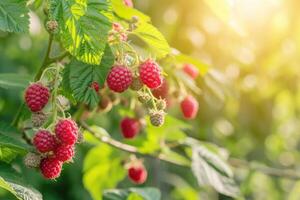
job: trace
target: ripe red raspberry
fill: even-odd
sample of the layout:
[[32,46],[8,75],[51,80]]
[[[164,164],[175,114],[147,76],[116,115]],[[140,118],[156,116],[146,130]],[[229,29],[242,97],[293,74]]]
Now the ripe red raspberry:
[[133,3],[132,0],[123,0],[124,4],[129,7],[133,7]]
[[71,145],[75,144],[76,140],[77,140],[78,128],[76,124],[73,120],[69,119],[62,119],[56,124],[55,128],[55,132],[56,136],[60,141],[62,144]]
[[161,75],[161,71],[160,68],[157,63],[150,59],[148,59],[143,63],[141,64],[139,70],[141,82],[151,89],[154,89],[159,87],[160,86],[161,86],[163,79]]
[[54,135],[52,135],[49,131],[45,130],[41,130],[37,132],[33,139],[33,143],[36,148],[39,152],[43,153],[51,151],[55,149],[57,143],[56,142]]
[[60,176],[60,175],[62,168],[62,162],[55,158],[53,158],[47,157],[49,158],[45,158],[41,161],[40,168],[41,172],[46,179],[54,179]]
[[153,96],[154,96],[159,99],[159,98],[163,99],[167,99],[169,90],[169,85],[166,79],[163,79],[161,86],[157,88],[152,90],[152,92]]
[[63,162],[68,161],[72,159],[75,153],[74,148],[74,146],[70,145],[61,145],[57,147],[54,152],[55,158],[58,159],[58,160]]
[[128,175],[131,180],[136,184],[142,184],[146,181],[147,177],[147,172],[143,165],[141,164],[139,165],[132,165],[128,170]]
[[42,110],[48,102],[50,94],[49,89],[40,83],[33,83],[26,89],[25,94],[25,101],[27,105],[32,112],[37,112]]
[[199,74],[199,71],[194,65],[190,64],[184,64],[183,67],[183,71],[187,74],[193,79],[197,78]]
[[134,138],[139,132],[140,130],[140,125],[138,120],[133,118],[125,117],[126,118],[122,119],[121,123],[120,127],[121,125],[122,136],[123,134],[124,138],[130,139]]
[[192,96],[188,95],[181,103],[181,109],[183,114],[186,119],[192,119],[196,117],[198,110],[199,105],[196,99]]
[[99,82],[93,81],[90,86],[92,88],[97,92],[99,91],[100,87],[98,83]]
[[113,67],[109,73],[107,78],[107,82],[108,86],[112,91],[121,93],[122,92],[123,92],[131,85],[132,81],[132,73],[128,67],[120,65],[117,65]]

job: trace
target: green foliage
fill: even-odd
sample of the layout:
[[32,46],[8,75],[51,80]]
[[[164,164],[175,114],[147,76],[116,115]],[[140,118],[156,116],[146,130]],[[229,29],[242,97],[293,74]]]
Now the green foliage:
[[74,56],[79,60],[91,64],[99,64],[103,56],[108,36],[108,32],[111,28],[111,22],[112,14],[110,1],[106,0],[87,0],[86,2],[82,2],[73,0],[50,0],[50,19],[55,19],[59,25],[59,33],[60,39],[64,47]]
[[120,18],[126,21],[127,19],[127,21],[131,20],[133,16],[137,16],[139,19],[140,20],[144,22],[150,22],[150,17],[135,9],[124,5],[123,0],[112,0],[112,6],[114,14],[119,18]]
[[170,53],[170,47],[164,36],[152,25],[148,23],[139,23],[137,28],[132,32],[132,34],[138,37],[143,41],[145,46],[142,47],[149,51],[151,56],[156,58],[159,59],[164,57],[168,54]]
[[1,73],[0,76],[0,88],[7,89],[24,89],[28,86],[29,82],[31,79],[31,77],[27,75],[14,74],[10,73]]
[[108,72],[110,68],[114,61],[114,56],[113,56],[109,46],[107,46],[106,50],[100,65],[94,65],[88,64],[78,61],[74,59],[67,65],[64,71],[63,82],[64,88],[71,91],[77,101],[85,103],[93,107],[97,105],[99,101],[99,97],[95,90],[91,86],[92,82],[96,81],[100,85],[104,85],[105,80]]
[[0,162],[0,187],[8,191],[14,195],[18,200],[43,200],[42,196],[39,192],[23,183],[20,182],[20,178],[16,171],[9,167],[9,165],[5,164],[4,164]]
[[17,155],[23,155],[30,150],[29,146],[22,142],[22,140],[19,140],[17,136],[15,135],[16,131],[16,130],[10,127],[3,123],[0,123],[0,161],[3,161],[8,163],[12,161]]
[[217,191],[221,193],[229,196],[236,197],[239,195],[239,189],[235,183],[233,178],[233,174],[229,166],[221,159],[215,154],[210,151],[206,148],[202,146],[198,145],[192,147],[192,170],[197,179],[200,186],[210,185],[210,186],[214,187]]
[[0,30],[4,31],[13,32],[19,32],[17,33],[24,32],[22,33],[28,32],[29,26],[29,18],[28,14],[29,10],[26,6],[26,0],[1,0],[0,3]]
[[124,167],[121,165],[122,159],[116,150],[109,146],[105,144],[100,144],[90,150],[86,156],[84,161],[83,172],[84,172],[83,181],[85,187],[90,193],[95,200],[101,200],[102,194],[103,189],[115,188],[119,181],[121,181],[125,177],[126,173]]
[[137,188],[121,189],[105,190],[103,196],[103,200],[159,200],[161,199],[161,195],[159,190],[155,188],[145,187],[143,188]]

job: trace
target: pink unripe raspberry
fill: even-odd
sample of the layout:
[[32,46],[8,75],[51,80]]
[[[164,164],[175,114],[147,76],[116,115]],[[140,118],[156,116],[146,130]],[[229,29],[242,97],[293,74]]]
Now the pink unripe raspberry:
[[53,158],[48,157],[43,159],[42,160],[40,164],[40,169],[43,176],[47,179],[54,179],[60,176],[60,175],[62,168],[62,162],[57,159],[53,157]]
[[157,63],[150,59],[147,60],[141,64],[139,68],[140,78],[143,84],[144,83],[148,88],[152,89],[159,88],[157,87],[161,86],[163,79],[161,75],[161,71],[160,68]]
[[50,95],[49,89],[40,83],[33,83],[26,89],[25,94],[25,100],[26,104],[32,112],[37,112],[42,110],[48,102]]
[[131,139],[133,138],[139,133],[140,129],[140,124],[138,120],[133,118],[125,117],[126,118],[122,119],[120,126],[121,126],[122,136],[123,134],[124,138]]
[[198,112],[198,109],[199,105],[197,101],[193,96],[189,95],[184,98],[184,99],[181,103],[181,109],[183,114],[186,119],[194,119],[196,116]]
[[136,184],[142,184],[146,181],[147,177],[147,172],[143,165],[132,165],[128,170],[128,176],[132,182],[133,181]]
[[121,65],[117,65],[113,67],[109,73],[107,78],[107,82],[108,86],[112,91],[120,93],[125,91],[131,85],[132,81],[132,73],[128,67]]
[[77,139],[78,129],[78,128],[76,124],[73,120],[69,119],[62,119],[56,124],[55,128],[55,132],[56,136],[62,144],[71,145],[75,144]]
[[68,161],[72,159],[75,153],[74,148],[74,146],[72,145],[62,145],[58,146],[54,151],[54,154],[55,158],[59,160],[60,161],[64,162]]
[[123,0],[124,4],[129,7],[133,7],[133,3],[132,0]]
[[45,130],[41,130],[37,132],[33,139],[33,143],[36,148],[39,152],[43,153],[47,152],[52,151],[56,148],[56,143],[57,145],[54,135],[52,135],[49,131]]
[[187,74],[193,79],[196,79],[198,77],[199,73],[199,71],[194,65],[190,64],[184,64],[183,67],[183,71]]
[[123,28],[121,24],[116,22],[115,21],[112,25],[114,31],[118,32],[121,31],[122,27]]

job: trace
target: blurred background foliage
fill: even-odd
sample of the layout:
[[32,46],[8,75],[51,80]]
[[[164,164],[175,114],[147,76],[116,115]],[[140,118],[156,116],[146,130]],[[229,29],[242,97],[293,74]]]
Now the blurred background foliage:
[[[151,16],[154,25],[163,32],[171,46],[208,64],[213,67],[204,79],[198,81],[198,85],[208,85],[200,99],[200,112],[198,118],[192,122],[192,129],[188,131],[189,135],[202,140],[214,143],[228,150],[231,157],[249,161],[253,163],[261,163],[278,168],[299,170],[300,156],[299,152],[300,128],[299,118],[300,104],[300,61],[300,21],[299,12],[300,2],[296,0],[135,0],[135,6],[142,11]],[[44,181],[36,171],[25,170],[28,182],[41,192],[46,200],[70,199],[75,200],[89,199],[93,196],[98,199],[102,188],[109,187],[120,180],[118,187],[128,187],[133,185],[125,177],[125,171],[116,167],[121,160],[123,154],[105,145],[96,146],[90,152],[93,142],[79,146],[74,164],[65,167],[61,178],[54,182]],[[30,34],[24,35],[0,33],[0,73],[8,72],[32,75],[38,67],[45,52],[46,40],[46,33],[43,28],[42,11],[31,12],[31,21]],[[184,200],[203,199],[230,199],[215,193],[211,188],[198,188],[193,176],[180,168],[151,159],[146,159],[146,166],[152,175],[146,185],[160,187],[164,199]],[[298,200],[300,192],[300,181],[283,178],[271,177],[260,172],[249,169],[250,165],[245,168],[235,168],[234,172],[245,199],[262,200]],[[22,91],[8,91],[0,88],[0,121],[10,122],[22,99]],[[119,119],[116,108],[109,114],[97,116],[94,120],[100,126],[104,127],[117,138],[118,134],[117,124]],[[10,199],[7,193],[0,189],[0,199]],[[211,75],[219,84],[211,80]],[[84,155],[88,156],[84,162]]]

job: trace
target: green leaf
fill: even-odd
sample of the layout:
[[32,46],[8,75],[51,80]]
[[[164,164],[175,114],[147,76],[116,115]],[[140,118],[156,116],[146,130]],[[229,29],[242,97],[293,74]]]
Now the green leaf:
[[23,155],[29,151],[30,149],[30,147],[26,144],[24,143],[11,133],[12,129],[13,131],[15,129],[10,128],[2,123],[0,123],[0,160],[5,162],[8,163],[12,161],[17,155]]
[[108,145],[102,144],[94,148],[89,151],[85,159],[83,168],[84,172],[83,181],[85,187],[90,193],[95,200],[102,200],[102,192],[104,189],[115,188],[119,181],[120,181],[126,176],[126,172],[124,168],[121,163],[122,162],[122,158],[119,153],[119,152],[114,149]]
[[79,60],[91,64],[99,64],[102,58],[105,48],[109,30],[111,30],[112,8],[109,0],[88,0],[84,1],[70,0],[50,0],[50,10],[49,14],[51,19],[55,19],[59,25],[59,35],[63,45],[69,52]]
[[141,196],[143,200],[157,200],[161,199],[161,195],[159,190],[155,188],[147,187],[143,188],[136,188],[122,189],[118,189],[108,190],[104,191],[103,196],[103,200],[138,200],[142,199],[140,198]]
[[23,183],[19,180],[20,178],[19,174],[11,168],[10,167],[10,166],[6,164],[0,163],[0,187],[8,191],[14,195],[17,199],[22,200],[42,200],[42,196],[39,192]]
[[210,151],[203,146],[192,146],[192,170],[194,174],[197,179],[200,186],[210,185],[214,188],[219,192],[228,196],[235,197],[239,196],[239,189],[235,182],[233,178],[233,174],[229,166],[220,158],[215,154]]
[[[99,85],[103,85],[106,79],[107,74],[112,65],[114,61],[114,57],[109,47],[107,46],[106,50],[100,65],[92,65],[80,62],[74,59],[66,66],[64,78],[64,82],[65,87],[69,87],[70,87],[72,93],[77,101],[86,103],[92,107],[96,106],[99,101],[99,97],[95,90],[90,87],[92,82],[96,81]],[[69,74],[69,86],[68,86],[67,81]]]
[[194,58],[180,53],[179,53],[175,55],[176,60],[180,63],[183,64],[185,63],[192,64],[198,68],[201,75],[204,76],[208,71],[209,66],[206,64],[197,59]]
[[28,75],[19,74],[5,73],[1,73],[0,76],[0,88],[7,89],[25,89],[28,85],[31,79],[32,78]]
[[133,16],[137,16],[138,17],[140,21],[146,22],[150,22],[151,18],[139,11],[133,8],[126,6],[123,2],[123,0],[112,0],[112,4],[113,12],[120,18],[124,20],[131,20]]
[[29,17],[28,13],[29,11],[26,7],[26,0],[1,0],[0,3],[0,30],[10,32],[14,32],[23,33],[28,32],[29,26]]
[[145,44],[145,47],[153,57],[155,57],[158,59],[165,57],[166,55],[170,53],[170,47],[168,43],[164,37],[157,28],[156,28],[152,25],[148,23],[139,23],[137,27],[132,33],[134,35],[141,39]]

